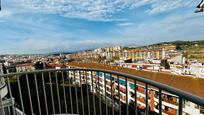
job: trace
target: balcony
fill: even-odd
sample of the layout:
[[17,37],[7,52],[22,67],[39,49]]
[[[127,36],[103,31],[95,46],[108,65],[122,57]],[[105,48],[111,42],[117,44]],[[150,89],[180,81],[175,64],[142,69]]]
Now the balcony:
[[[133,75],[120,72],[113,71],[100,69],[89,69],[74,68],[70,69],[59,69],[41,70],[30,72],[26,72],[11,74],[1,75],[1,78],[4,78],[8,91],[7,95],[1,99],[0,104],[0,115],[11,115],[9,114],[17,115],[31,115],[29,114],[35,115],[66,114],[98,115],[129,114],[164,114],[173,111],[169,110],[168,112],[163,110],[162,105],[163,100],[162,97],[162,92],[168,92],[178,97],[179,101],[178,105],[176,105],[178,108],[177,114],[181,115],[184,111],[184,101],[187,100],[199,106],[198,109],[204,106],[204,99],[200,97],[178,89],[145,78],[139,77]],[[126,84],[123,88],[123,90],[117,90],[116,87],[107,87],[107,85],[112,85],[106,82],[106,74],[115,75],[118,79],[124,79]],[[135,86],[139,82],[144,83],[144,89],[142,91],[146,97],[141,98],[136,95],[131,96],[130,92],[130,88],[128,84],[128,80],[134,81]],[[152,106],[149,93],[151,85],[159,90],[158,97],[159,102],[158,109],[160,111],[149,111]],[[13,100],[11,105],[6,106],[4,105],[6,99],[10,99]],[[134,88],[136,94],[142,90]],[[97,73],[101,71],[102,75],[96,77]],[[110,79],[110,83],[113,83],[114,79]],[[121,88],[122,84],[117,85]],[[141,102],[146,106],[140,105]],[[130,105],[134,102],[134,106]],[[2,89],[0,93],[4,92]],[[105,83],[102,86],[101,83]]]

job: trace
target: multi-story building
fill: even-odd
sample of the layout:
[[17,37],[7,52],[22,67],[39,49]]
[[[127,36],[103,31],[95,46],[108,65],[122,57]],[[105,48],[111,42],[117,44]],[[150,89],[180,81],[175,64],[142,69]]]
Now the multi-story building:
[[[118,79],[118,77],[110,74],[105,74],[105,76],[103,72],[97,72],[93,73],[93,80],[91,77],[91,72],[88,72],[88,74],[80,74],[83,76],[81,81],[88,80],[85,82],[91,84],[93,81],[93,86],[91,86],[91,90],[93,90],[96,94],[96,92],[101,94],[102,95],[106,96],[111,99],[118,100],[119,98],[119,90],[120,92],[120,102],[124,104],[133,104],[134,106],[135,98],[137,98],[137,106],[140,110],[144,110],[146,107],[146,99],[145,95],[146,91],[145,85],[141,83],[136,83],[135,85],[134,81],[128,80],[127,82],[125,79],[121,78]],[[177,115],[178,113],[178,109],[179,101],[178,96],[171,94],[167,92],[162,92],[162,114],[165,115]],[[159,113],[159,90],[153,87],[149,87],[147,92],[148,92],[149,97],[148,101],[150,110],[152,112]],[[183,104],[183,113],[187,115],[197,115],[204,114],[199,106],[191,102],[187,101],[186,100]],[[75,83],[80,84],[80,79],[79,74],[75,74]],[[137,91],[137,96],[135,95],[135,91]],[[73,78],[73,72],[71,75],[72,75]],[[119,86],[120,83],[120,88]]]
[[164,59],[166,56],[166,51],[164,49],[158,50],[151,50],[141,49],[135,48],[137,49],[127,49],[123,50],[123,53],[121,58],[124,59],[132,59],[132,61],[140,60],[149,59]]
[[16,67],[16,72],[19,72],[32,71],[36,69],[34,68],[32,63],[27,63],[23,64],[17,64]]
[[[124,104],[133,104],[134,106],[135,98],[137,98],[137,107],[141,110],[145,109],[146,107],[146,103],[145,105],[146,99],[146,91],[145,84],[139,83],[134,84],[134,81],[128,80],[127,81],[123,78],[118,78],[117,76],[109,74],[105,74],[102,72],[94,72],[92,76],[91,77],[91,72],[87,72],[86,74],[80,74],[82,77],[83,75],[82,80],[83,81],[87,80],[86,83],[89,83],[91,87],[91,91],[93,90],[96,94],[96,92],[101,94],[102,95],[106,96],[111,99],[118,100],[119,98],[119,90],[120,92],[120,102]],[[162,92],[162,114],[165,115],[176,115],[178,114],[178,110],[179,100],[178,96],[172,94],[167,92]],[[147,92],[148,92],[149,97],[148,101],[150,110],[152,112],[159,113],[159,90],[153,87],[149,87]],[[204,114],[202,111],[202,108],[192,102],[186,101],[183,104],[183,113],[187,115],[200,115]],[[75,74],[75,79],[74,79],[74,75],[72,72],[71,75],[77,84],[80,84],[80,79],[79,74]],[[137,91],[137,96],[135,95],[135,91]],[[93,86],[91,85],[92,83],[93,81]],[[119,86],[120,83],[120,88]]]

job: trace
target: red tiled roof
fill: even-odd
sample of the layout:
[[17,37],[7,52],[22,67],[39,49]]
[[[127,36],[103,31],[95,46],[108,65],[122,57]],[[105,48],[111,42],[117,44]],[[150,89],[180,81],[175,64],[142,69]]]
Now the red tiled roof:
[[16,67],[22,67],[29,66],[33,66],[33,64],[31,63],[27,63],[23,64],[17,64]]

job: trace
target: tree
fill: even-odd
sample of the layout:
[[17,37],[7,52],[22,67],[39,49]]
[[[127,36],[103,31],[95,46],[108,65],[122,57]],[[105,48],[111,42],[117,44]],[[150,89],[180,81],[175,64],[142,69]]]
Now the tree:
[[163,59],[162,61],[161,59],[161,64],[160,65],[164,67],[166,68],[164,69],[170,69],[170,66],[168,61],[166,60],[168,59]]
[[44,69],[44,65],[43,62],[39,61],[37,62],[36,62],[34,66],[36,70]]

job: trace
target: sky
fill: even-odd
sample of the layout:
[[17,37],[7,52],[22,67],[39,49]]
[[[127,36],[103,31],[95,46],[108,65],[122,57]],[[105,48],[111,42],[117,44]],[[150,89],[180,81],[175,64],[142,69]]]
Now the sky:
[[0,54],[14,54],[37,53],[48,53],[66,51],[68,52],[103,47],[107,47],[115,45],[133,45],[138,46],[167,41],[184,40],[204,40],[204,13],[194,13],[196,6],[199,4],[200,0],[2,0],[2,11],[0,11]]

